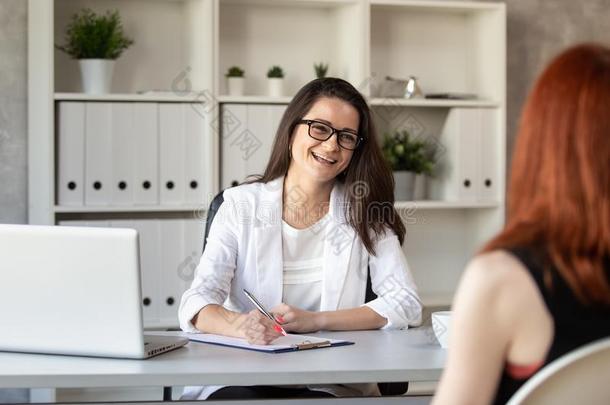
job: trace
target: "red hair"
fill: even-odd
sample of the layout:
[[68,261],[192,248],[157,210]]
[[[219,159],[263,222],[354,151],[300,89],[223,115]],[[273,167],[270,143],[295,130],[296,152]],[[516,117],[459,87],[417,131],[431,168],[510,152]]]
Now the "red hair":
[[525,105],[513,157],[508,195],[508,219],[504,230],[486,245],[483,251],[523,246],[542,246],[553,266],[579,299],[586,304],[610,304],[610,287],[605,268],[610,257],[610,49],[599,45],[585,44],[568,49],[553,60],[539,78]]

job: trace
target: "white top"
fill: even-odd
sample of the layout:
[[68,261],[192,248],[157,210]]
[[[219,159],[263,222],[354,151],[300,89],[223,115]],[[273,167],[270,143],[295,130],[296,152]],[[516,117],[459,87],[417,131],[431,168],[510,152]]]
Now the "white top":
[[321,300],[324,257],[324,240],[329,222],[328,213],[316,223],[306,229],[297,229],[282,220],[283,280],[283,289],[282,302],[309,311],[319,311]]

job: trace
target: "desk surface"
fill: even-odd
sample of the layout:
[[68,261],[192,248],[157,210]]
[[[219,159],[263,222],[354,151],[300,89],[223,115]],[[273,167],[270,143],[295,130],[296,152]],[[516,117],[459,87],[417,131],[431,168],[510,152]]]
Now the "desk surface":
[[[0,352],[0,388],[54,388],[198,385],[222,385],[348,383],[408,381],[435,381],[439,379],[447,354],[437,343],[430,328],[418,328],[401,331],[323,332],[319,336],[355,341],[356,345],[277,354],[262,353],[193,342],[184,347],[147,360],[131,360]],[[155,333],[169,335],[179,333]]]

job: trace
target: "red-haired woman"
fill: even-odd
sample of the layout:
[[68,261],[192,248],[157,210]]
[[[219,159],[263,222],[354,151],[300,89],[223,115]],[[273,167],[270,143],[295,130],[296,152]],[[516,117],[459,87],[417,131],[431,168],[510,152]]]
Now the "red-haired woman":
[[452,404],[505,403],[524,382],[545,364],[582,345],[610,335],[610,49],[597,45],[579,45],[560,54],[541,75],[525,106],[513,159],[508,201],[508,219],[505,227],[467,267],[455,299],[448,360],[434,404]]

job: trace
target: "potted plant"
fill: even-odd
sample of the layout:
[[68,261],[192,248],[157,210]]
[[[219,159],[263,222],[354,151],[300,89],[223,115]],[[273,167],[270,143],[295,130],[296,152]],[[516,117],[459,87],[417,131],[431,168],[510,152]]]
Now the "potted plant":
[[102,94],[110,92],[111,83],[115,60],[135,42],[124,34],[120,16],[117,10],[107,12],[103,15],[98,15],[90,9],[86,8],[74,14],[66,30],[65,45],[59,45],[55,47],[79,61],[84,92],[91,94]]
[[420,140],[413,140],[407,130],[397,131],[392,135],[385,134],[382,149],[385,157],[391,166],[393,170],[395,185],[395,200],[408,200],[421,199],[425,198],[425,186],[416,194],[416,176],[421,175],[422,180],[424,175],[431,175],[434,167],[434,156],[428,144]]
[[320,63],[316,63],[318,64],[314,64],[314,70],[317,78],[325,78],[328,70],[328,64]]
[[237,66],[233,66],[228,69],[226,76],[227,80],[228,94],[232,96],[240,96],[244,95],[244,86],[245,82],[244,75],[244,70]]
[[281,97],[283,94],[283,87],[284,73],[281,67],[277,66],[273,66],[267,71],[268,84],[268,88],[269,96],[274,97]]

